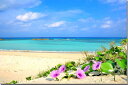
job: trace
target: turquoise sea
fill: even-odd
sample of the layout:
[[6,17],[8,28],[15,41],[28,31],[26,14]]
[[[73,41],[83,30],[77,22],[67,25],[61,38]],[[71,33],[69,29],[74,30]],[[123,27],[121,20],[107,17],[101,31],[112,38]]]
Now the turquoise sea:
[[[57,38],[43,38],[46,39],[50,39],[48,40],[31,40],[34,38],[7,38],[4,40],[0,40],[0,50],[25,50],[40,51],[93,51],[100,50],[102,46],[108,48],[109,48],[109,43],[113,41],[118,45],[120,45],[121,38],[82,38],[84,37],[80,38],[65,38],[67,37],[63,38],[59,37]],[[39,39],[41,38],[36,38]],[[35,37],[34,39],[36,39]]]

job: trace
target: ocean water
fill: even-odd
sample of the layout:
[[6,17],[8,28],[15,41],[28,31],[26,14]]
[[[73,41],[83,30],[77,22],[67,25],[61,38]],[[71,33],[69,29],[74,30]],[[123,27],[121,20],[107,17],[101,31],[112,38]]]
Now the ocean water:
[[115,45],[120,45],[120,43],[121,39],[116,39],[108,38],[104,39],[98,38],[99,39],[93,38],[48,38],[51,40],[32,40],[32,38],[16,38],[14,39],[0,40],[0,49],[3,50],[25,50],[40,51],[94,51],[101,50],[101,47],[104,47],[109,48],[109,43],[113,41],[117,44]]

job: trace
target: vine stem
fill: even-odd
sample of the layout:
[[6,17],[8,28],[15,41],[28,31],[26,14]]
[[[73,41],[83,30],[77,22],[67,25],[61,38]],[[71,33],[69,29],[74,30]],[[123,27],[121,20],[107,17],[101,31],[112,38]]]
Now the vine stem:
[[57,79],[56,77],[56,81],[59,81],[58,77]]
[[116,78],[114,73],[114,81],[116,81]]
[[115,73],[113,71],[114,81],[116,81]]
[[99,70],[101,74],[101,83],[102,81],[102,77],[103,75],[101,69]]

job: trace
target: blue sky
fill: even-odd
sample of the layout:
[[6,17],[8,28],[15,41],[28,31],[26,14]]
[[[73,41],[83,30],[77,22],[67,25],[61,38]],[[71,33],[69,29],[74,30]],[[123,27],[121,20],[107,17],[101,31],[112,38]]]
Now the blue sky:
[[0,3],[0,37],[126,37],[126,30],[125,26],[126,19],[125,21],[126,15],[126,4],[125,0],[1,0]]

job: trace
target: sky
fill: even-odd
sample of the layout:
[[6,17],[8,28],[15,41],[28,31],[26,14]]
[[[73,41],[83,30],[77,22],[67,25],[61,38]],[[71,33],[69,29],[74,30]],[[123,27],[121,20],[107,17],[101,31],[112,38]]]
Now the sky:
[[0,0],[0,37],[126,37],[126,1],[124,0]]

